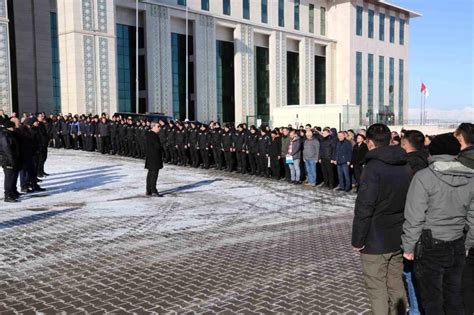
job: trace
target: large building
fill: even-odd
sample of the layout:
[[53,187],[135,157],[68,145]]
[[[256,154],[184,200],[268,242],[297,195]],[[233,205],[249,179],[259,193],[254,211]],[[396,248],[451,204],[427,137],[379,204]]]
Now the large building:
[[[420,16],[416,12],[379,0],[139,0],[137,15],[136,0],[0,0],[0,106],[8,111],[38,111],[76,113],[159,112],[181,119],[232,122],[263,120],[279,124],[298,122],[332,123],[336,120],[352,126],[371,123],[383,119],[397,124],[407,118],[409,36],[410,18]],[[136,46],[138,16],[138,51]],[[138,93],[136,76],[138,71]]]

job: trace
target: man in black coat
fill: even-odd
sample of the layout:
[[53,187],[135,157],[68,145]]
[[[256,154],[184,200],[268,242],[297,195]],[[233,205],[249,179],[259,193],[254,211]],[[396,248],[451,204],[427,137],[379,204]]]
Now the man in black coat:
[[4,171],[4,202],[17,202],[19,195],[16,189],[19,172],[21,166],[20,159],[20,150],[18,141],[14,134],[15,126],[13,122],[7,120],[3,122],[3,127],[0,127],[0,165]]
[[48,147],[50,139],[47,129],[47,124],[45,120],[45,113],[38,113],[36,116],[38,123],[37,131],[39,143],[38,144],[39,149],[38,152],[38,160],[37,171],[38,177],[43,177],[48,175],[44,170],[45,163],[47,159]]
[[368,294],[372,304],[372,310],[374,314],[406,314],[407,301],[404,284],[402,279],[403,263],[403,257],[400,249],[404,218],[404,210],[406,197],[412,176],[412,172],[406,161],[406,152],[399,146],[389,146],[391,135],[389,128],[382,124],[374,124],[367,131],[367,136],[369,152],[366,156],[366,162],[360,180],[358,196],[356,200],[352,236],[352,245],[355,250],[361,253],[362,266]]
[[145,168],[148,169],[146,195],[149,196],[160,197],[164,196],[159,193],[156,187],[157,180],[158,178],[159,170],[163,168],[163,149],[160,141],[159,134],[161,130],[161,125],[156,122],[152,122],[150,126],[151,130],[146,134],[146,151]]

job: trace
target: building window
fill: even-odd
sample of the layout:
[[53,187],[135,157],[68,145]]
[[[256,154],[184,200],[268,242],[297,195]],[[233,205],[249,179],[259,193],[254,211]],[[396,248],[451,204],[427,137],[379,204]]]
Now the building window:
[[386,40],[385,39],[385,14],[381,13],[380,12],[379,19],[379,39],[382,41]]
[[248,20],[250,19],[250,15],[249,0],[243,0],[243,18]]
[[294,0],[294,28],[295,30],[299,30],[300,28],[300,15],[299,11],[300,7],[300,0]]
[[361,36],[362,36],[363,22],[363,7],[359,6],[357,6],[357,10],[356,25],[356,35]]
[[255,92],[257,114],[257,118],[262,119],[262,121],[267,122],[269,121],[270,108],[269,101],[269,49],[267,48],[257,46],[255,50],[255,73],[256,77]]
[[223,0],[223,14],[226,15],[231,15],[231,9],[230,0]]
[[209,0],[201,0],[201,9],[207,11],[209,11]]
[[310,33],[314,33],[314,4],[309,4],[309,31]]
[[360,52],[356,52],[356,105],[362,105],[362,53]]
[[295,52],[289,52],[288,50],[287,55],[287,105],[295,105],[299,104],[299,54]]
[[404,60],[400,58],[399,63],[399,93],[398,97],[399,101],[399,122],[402,126],[404,118],[403,112],[404,113],[403,108],[404,110]]
[[325,7],[321,7],[320,10],[320,35],[325,36],[326,34],[326,9]]
[[278,24],[280,27],[284,27],[285,25],[284,14],[284,10],[285,0],[278,0]]
[[[194,66],[191,58],[188,58],[188,105],[189,117],[186,117],[186,36],[181,34],[171,33],[172,73],[172,93],[173,115],[174,119],[178,119],[183,120],[187,118],[194,121],[195,114],[193,97],[191,97],[194,93]],[[188,57],[193,55],[193,37],[188,35]]]
[[378,89],[379,95],[379,111],[380,113],[384,112],[384,91],[385,93],[384,86],[384,58],[383,56],[379,56],[379,85]]
[[261,19],[262,23],[268,23],[268,0],[262,0],[261,3]]
[[390,43],[394,43],[395,39],[395,17],[391,16],[390,17],[390,30],[389,35],[390,39]]
[[315,104],[326,104],[326,58],[321,56],[315,56]]
[[400,19],[399,21],[400,25],[399,40],[400,45],[404,45],[404,39],[405,35],[404,37],[405,29],[404,31],[405,25],[405,21],[404,19]]
[[372,54],[368,54],[368,71],[367,92],[367,112],[368,122],[370,126],[373,122],[373,108],[374,86],[374,55]]
[[389,58],[389,104],[390,112],[393,113],[394,113],[394,58]]
[[370,38],[374,38],[374,17],[375,13],[374,10],[369,10],[368,13],[368,37]]
[[58,34],[57,15],[55,12],[51,12],[50,15],[51,40],[52,58],[52,68],[53,90],[53,105],[55,113],[59,113],[61,110],[60,74],[59,46],[58,41]]
[[217,60],[216,74],[217,90],[216,88],[217,96],[217,117],[219,122],[235,122],[234,79],[234,42],[218,41],[216,46],[217,52],[216,56]]
[[187,4],[187,0],[177,0],[178,5],[186,6]]

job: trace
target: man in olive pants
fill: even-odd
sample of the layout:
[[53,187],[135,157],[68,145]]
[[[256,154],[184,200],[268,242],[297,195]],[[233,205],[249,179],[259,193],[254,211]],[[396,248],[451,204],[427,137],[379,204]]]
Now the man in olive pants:
[[366,156],[367,163],[362,172],[355,208],[352,237],[352,245],[355,250],[361,253],[361,261],[367,290],[372,306],[373,314],[406,314],[407,304],[406,292],[402,278],[403,266],[403,260],[400,248],[404,211],[405,199],[412,176],[412,172],[405,158],[406,152],[398,146],[389,146],[391,135],[389,128],[382,124],[374,124],[367,131],[368,146],[369,150]]

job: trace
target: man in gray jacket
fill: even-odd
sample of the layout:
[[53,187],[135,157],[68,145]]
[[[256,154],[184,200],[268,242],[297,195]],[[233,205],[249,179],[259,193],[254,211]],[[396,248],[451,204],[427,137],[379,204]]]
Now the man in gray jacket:
[[317,177],[316,164],[319,159],[319,154],[320,146],[319,142],[313,135],[312,131],[308,130],[306,133],[306,139],[304,143],[303,154],[303,160],[304,160],[307,177],[307,181],[306,186],[316,186]]
[[[405,222],[403,226],[404,235],[402,236],[404,257],[409,260],[414,260],[414,271],[419,291],[422,306],[426,314],[464,314],[461,287],[462,274],[465,262],[466,250],[474,246],[474,170],[452,156],[444,155],[433,156],[433,160],[429,167],[416,173],[410,185],[405,208]],[[466,226],[470,227],[468,233],[464,233]]]

